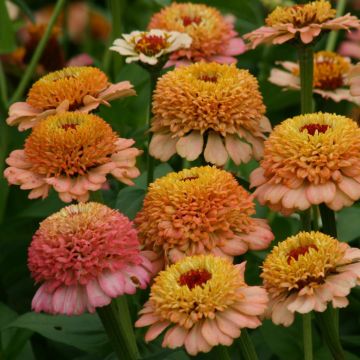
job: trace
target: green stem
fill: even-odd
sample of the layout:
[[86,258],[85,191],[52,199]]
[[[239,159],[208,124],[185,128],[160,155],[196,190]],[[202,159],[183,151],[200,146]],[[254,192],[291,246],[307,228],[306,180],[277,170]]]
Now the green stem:
[[302,315],[303,321],[303,335],[304,355],[304,360],[312,360],[313,358],[312,345],[312,321],[311,323],[312,312],[305,314]]
[[335,215],[334,211],[329,208],[324,204],[320,204],[319,206],[322,222],[323,227],[322,228],[322,232],[335,238],[337,238],[337,232]]
[[311,208],[308,209],[300,213],[301,222],[302,224],[302,230],[305,231],[311,231]]
[[39,60],[42,55],[56,21],[64,5],[66,0],[58,0],[55,6],[54,10],[44,34],[40,41],[22,78],[9,103],[13,103],[17,101],[21,98],[33,75]]
[[241,330],[241,334],[238,340],[239,345],[241,354],[244,360],[256,360],[258,359],[254,346],[248,333],[246,329],[244,328],[242,329]]
[[214,348],[211,353],[212,354],[214,355],[214,358],[216,358],[219,360],[231,360],[231,358],[227,349],[225,346],[221,346],[221,345]]
[[313,205],[312,208],[312,212],[313,216],[312,217],[313,219],[312,224],[312,228],[314,231],[318,231],[319,229],[319,209],[317,205]]
[[300,77],[301,91],[300,89],[301,97],[301,114],[311,113],[313,110],[313,101],[312,97],[313,87],[313,67],[314,69],[313,60],[313,50],[312,46],[308,45],[301,45],[299,48],[299,57]]
[[1,102],[0,106],[3,108],[4,112],[7,112],[8,104],[7,86],[5,74],[3,68],[2,62],[0,59],[0,102]]
[[[158,71],[149,71],[150,79],[150,84],[149,101],[148,122],[148,129],[150,129],[152,116],[153,116],[152,111],[152,96],[156,86],[157,80],[160,75]],[[152,135],[152,134],[149,130],[148,135],[148,143],[147,164],[147,185],[148,185],[153,182],[154,178],[154,158],[150,155],[149,150],[149,146],[151,141]]]
[[[338,36],[338,30],[334,30],[332,31],[331,31],[328,37],[326,45],[326,50],[329,51],[334,51],[335,49],[336,44]],[[339,17],[343,15],[346,7],[346,0],[338,0],[337,3],[336,13],[336,17]]]
[[123,360],[135,360],[139,358],[139,354],[136,343],[129,312],[125,295],[113,300],[109,305],[97,308],[97,312],[108,335],[118,359]]
[[338,327],[337,325],[338,321],[338,312],[329,304],[327,309],[323,312],[315,312],[316,319],[321,331],[323,337],[332,355],[335,360],[345,360],[345,358],[341,343],[339,338]]

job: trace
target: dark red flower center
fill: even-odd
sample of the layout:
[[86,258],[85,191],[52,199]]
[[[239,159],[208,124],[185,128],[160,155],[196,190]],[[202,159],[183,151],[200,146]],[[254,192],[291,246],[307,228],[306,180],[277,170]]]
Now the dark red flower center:
[[167,40],[163,37],[155,35],[145,35],[136,43],[135,48],[135,50],[148,56],[153,56],[157,54],[162,50],[166,49],[168,46]]
[[325,133],[330,127],[329,125],[315,124],[309,124],[302,126],[300,129],[300,131],[304,131],[306,129],[309,135],[314,135],[317,130],[319,134],[320,133]]
[[201,75],[198,79],[202,81],[209,82],[211,82],[216,83],[217,81],[217,77],[215,76],[205,75]]
[[188,176],[181,179],[181,181],[194,180],[198,179],[199,177],[198,175],[194,175],[192,176]]
[[182,16],[181,18],[183,22],[183,25],[186,26],[192,25],[194,23],[198,25],[201,21],[201,17],[199,16],[193,16],[195,17],[187,16]]
[[317,246],[312,244],[309,245],[301,246],[297,248],[292,250],[288,253],[287,262],[289,265],[292,259],[293,259],[297,261],[300,255],[304,255],[309,252],[310,247],[311,248],[317,250],[318,250]]
[[185,286],[183,285],[187,285],[189,289],[193,289],[196,286],[201,286],[207,282],[213,276],[207,270],[203,269],[199,269],[197,270],[191,270],[181,275],[179,281],[178,281],[180,285]]
[[76,129],[77,125],[78,124],[62,124],[61,127],[63,129],[67,131],[67,130],[72,129]]

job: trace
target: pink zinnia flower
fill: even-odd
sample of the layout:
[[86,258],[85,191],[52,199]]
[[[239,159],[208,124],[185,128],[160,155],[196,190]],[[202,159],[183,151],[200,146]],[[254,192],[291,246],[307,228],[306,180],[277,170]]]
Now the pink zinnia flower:
[[329,302],[336,308],[346,307],[349,303],[347,298],[351,289],[360,283],[360,250],[352,247],[320,232],[301,232],[296,235],[288,238],[274,247],[263,263],[261,276],[264,282],[264,286],[270,297],[269,307],[267,313],[274,323],[288,326],[293,323],[295,312],[305,314],[314,311],[321,312],[325,311]]
[[93,67],[81,66],[79,67],[67,67],[62,70],[56,71],[46,75],[33,84],[28,94],[26,102],[17,102],[11,105],[9,111],[9,116],[6,120],[9,126],[18,125],[20,131],[28,129],[35,125],[40,121],[50,115],[67,111],[76,111],[84,113],[88,113],[97,108],[101,103],[110,106],[109,101],[122,97],[136,94],[132,86],[128,81],[120,82],[116,84],[109,83],[106,75],[100,70]]
[[266,249],[274,237],[266,220],[251,217],[255,212],[255,206],[249,193],[244,190],[230,173],[215,167],[205,166],[207,167],[195,167],[175,173],[171,173],[157,180],[149,186],[149,190],[145,197],[142,210],[136,216],[135,223],[139,232],[139,239],[145,249],[152,250],[158,254],[158,264],[161,269],[166,264],[175,262],[186,256],[209,253],[231,259],[250,250],[259,250]]
[[199,4],[185,3],[181,4],[173,3],[154,15],[153,16],[148,27],[150,29],[160,29],[170,31],[176,31],[186,33],[192,38],[192,43],[189,49],[182,49],[177,51],[171,55],[167,66],[189,64],[193,62],[203,61],[225,63],[236,63],[235,56],[245,52],[245,45],[242,39],[238,37],[232,22],[225,19],[217,9],[203,4]]
[[235,338],[241,336],[241,328],[255,328],[261,325],[259,317],[263,314],[267,306],[268,298],[265,290],[258,286],[248,286],[244,280],[245,263],[234,265],[229,260],[209,255],[200,255],[186,258],[162,271],[155,279],[151,288],[150,299],[140,312],[140,317],[134,326],[139,327],[150,326],[145,336],[145,341],[150,341],[156,338],[167,328],[162,345],[172,349],[184,346],[189,355],[195,355],[200,352],[209,352],[212,347],[219,345],[230,346]]
[[98,116],[76,112],[72,113],[68,112],[50,116],[38,124],[27,139],[23,150],[14,150],[5,162],[9,165],[3,174],[10,184],[20,185],[21,189],[30,190],[29,198],[46,198],[51,187],[57,191],[62,201],[67,202],[74,200],[87,201],[89,197],[89,191],[98,191],[106,181],[106,175],[111,174],[118,180],[129,185],[133,185],[132,179],[138,177],[140,173],[136,166],[136,158],[143,152],[132,147],[134,140],[130,139],[119,138],[107,123]]
[[360,63],[357,63],[357,64],[353,69],[350,74],[349,79],[350,77],[350,90],[352,95],[360,98]]
[[275,127],[269,138],[265,143],[264,156],[259,168],[255,169],[250,176],[251,187],[256,187],[254,195],[260,203],[284,214],[290,214],[297,210],[303,211],[314,205],[324,203],[330,208],[336,211],[351,205],[360,198],[360,129],[356,123],[350,119],[343,116],[326,113],[314,113],[299,116],[286,120],[279,125]]
[[[344,100],[359,104],[360,104],[360,98],[357,98],[351,95],[349,87],[349,74],[352,68],[351,62],[349,58],[345,58],[333,52],[325,51],[321,51],[314,54],[314,69],[313,92],[322,96],[322,97],[331,99],[337,102]],[[278,62],[278,64],[282,66],[283,69],[275,68],[271,70],[271,74],[269,80],[272,83],[287,89],[300,90],[300,73],[298,64],[290,61]]]
[[338,52],[342,55],[351,57],[355,59],[360,60],[360,29],[347,33],[346,40],[341,43]]
[[28,250],[28,266],[35,281],[42,284],[35,294],[32,303],[33,310],[37,312],[42,311],[53,314],[79,315],[85,311],[94,312],[96,307],[101,307],[109,304],[112,299],[124,294],[134,294],[138,287],[144,289],[148,284],[152,270],[152,265],[146,257],[149,254],[141,252],[136,231],[133,227],[131,221],[119,212],[99,203],[90,203],[67,206],[44,220],[35,234]]
[[279,6],[271,13],[268,16],[265,21],[267,26],[263,26],[245,35],[244,38],[249,41],[250,48],[254,48],[263,43],[281,44],[289,41],[296,40],[304,44],[309,44],[324,31],[329,30],[347,30],[360,27],[360,21],[356,17],[349,14],[336,18],[336,10],[331,8],[331,3],[326,0],[318,0],[303,4],[283,7]]

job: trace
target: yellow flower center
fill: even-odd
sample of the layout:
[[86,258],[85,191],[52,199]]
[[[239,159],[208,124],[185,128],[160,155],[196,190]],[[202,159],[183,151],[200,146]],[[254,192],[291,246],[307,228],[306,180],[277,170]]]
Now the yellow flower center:
[[212,63],[197,63],[189,66],[178,68],[166,74],[159,79],[153,99],[153,109],[154,117],[152,123],[152,131],[161,131],[164,127],[177,135],[182,136],[193,130],[199,130],[202,134],[208,130],[213,130],[223,135],[236,133],[245,129],[252,133],[259,132],[259,122],[265,112],[265,108],[261,94],[259,90],[257,80],[246,70],[238,69],[234,66]]
[[324,113],[316,113],[298,116],[284,121],[274,129],[269,138],[265,143],[264,156],[261,165],[265,171],[265,177],[273,178],[274,182],[291,186],[294,177],[317,184],[326,183],[336,171],[341,171],[342,168],[348,168],[357,163],[360,155],[360,130],[356,123],[350,119],[339,115]]
[[115,144],[117,137],[110,127],[104,120],[97,116],[88,114],[76,113],[63,113],[57,115],[48,117],[37,125],[27,139],[25,145],[25,153],[28,159],[32,164],[32,171],[39,174],[47,176],[74,176],[83,175],[92,168],[106,163],[110,161],[110,157],[116,150]]
[[[315,54],[314,59],[314,87],[319,89],[328,90],[334,90],[344,85],[344,76],[349,72],[350,68],[350,63],[343,57],[332,52],[324,51],[320,51]],[[299,77],[299,69],[297,68],[293,70],[293,74]]]
[[273,26],[285,24],[292,24],[298,28],[304,27],[311,24],[321,24],[331,19],[335,18],[336,14],[336,10],[332,8],[330,2],[326,0],[319,0],[304,4],[285,7],[278,6],[273,12],[269,14],[265,21],[268,26]]
[[168,41],[167,41],[166,37],[159,36],[155,35],[149,35],[145,33],[144,33],[142,37],[136,42],[135,46],[135,50],[140,53],[142,53],[148,56],[152,56],[156,55],[160,52],[168,47],[169,45]]
[[336,268],[343,258],[345,250],[340,245],[339,241],[327,235],[317,232],[301,232],[296,235],[288,238],[274,247],[263,263],[263,270],[261,276],[264,281],[264,285],[267,290],[274,293],[279,293],[282,291],[300,291],[304,286],[316,287],[323,282],[327,275],[336,272]]
[[169,267],[164,271],[160,272],[151,288],[150,301],[153,304],[156,314],[160,315],[164,320],[169,320],[174,323],[178,323],[186,328],[190,328],[198,321],[205,318],[213,318],[215,312],[224,310],[240,299],[242,295],[238,294],[237,290],[246,285],[239,273],[239,270],[228,260],[210,255],[201,255],[186,258]]
[[83,99],[86,95],[95,96],[108,86],[108,80],[106,75],[99,69],[91,67],[67,67],[62,70],[53,72],[43,77],[33,84],[28,94],[27,103],[37,109],[45,110],[49,109],[53,109],[60,105],[64,100],[68,100],[70,104],[69,110],[75,110],[83,105]]

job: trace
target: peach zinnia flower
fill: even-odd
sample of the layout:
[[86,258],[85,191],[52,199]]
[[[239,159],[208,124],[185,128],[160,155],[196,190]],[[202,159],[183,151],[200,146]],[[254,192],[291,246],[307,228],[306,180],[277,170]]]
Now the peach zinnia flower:
[[195,355],[199,352],[208,352],[213,347],[219,345],[230,346],[235,338],[241,336],[241,328],[255,328],[261,325],[259,318],[264,312],[267,306],[268,298],[265,290],[258,286],[248,286],[244,280],[245,263],[234,265],[229,260],[209,255],[200,255],[186,258],[162,271],[156,278],[151,288],[150,299],[140,312],[141,316],[135,324],[136,328],[151,325],[145,336],[145,341],[151,341],[167,328],[162,345],[172,349],[184,346],[188,354]]
[[360,249],[352,248],[327,235],[317,232],[301,232],[296,235],[288,238],[274,247],[263,263],[263,270],[261,275],[265,289],[268,291],[270,299],[268,314],[275,324],[291,325],[294,320],[294,312],[305,314],[313,311],[324,312],[329,301],[336,308],[346,307],[348,303],[347,297],[351,289],[356,286],[360,279]]
[[203,4],[195,4],[187,3],[181,4],[173,3],[154,15],[153,16],[148,27],[150,29],[160,29],[170,31],[176,31],[186,33],[192,38],[192,43],[190,49],[181,49],[170,56],[170,60],[167,65],[180,64],[187,64],[200,61],[215,61],[221,63],[236,63],[235,55],[239,55],[245,51],[245,45],[243,41],[234,30],[233,23],[225,19],[217,9]]
[[134,95],[136,94],[131,85],[128,81],[121,82],[116,84],[110,84],[106,75],[100,70],[95,67],[68,67],[58,71],[46,75],[33,84],[28,94],[26,102],[18,102],[11,105],[9,111],[9,116],[6,121],[10,125],[19,125],[19,130],[22,131],[32,127],[47,116],[66,111],[76,111],[87,113],[96,108],[101,104],[109,105],[108,101],[121,97]]
[[11,184],[21,185],[21,189],[31,190],[29,195],[30,199],[48,196],[48,192],[51,186],[59,193],[59,197],[65,202],[69,202],[75,199],[79,201],[87,201],[89,197],[89,191],[99,190],[106,181],[106,175],[111,174],[117,179],[129,185],[133,185],[131,179],[140,175],[139,171],[135,166],[137,156],[141,154],[140,150],[131,147],[135,141],[131,139],[119,138],[107,123],[99,117],[94,115],[68,112],[50,116],[38,124],[27,139],[23,150],[14,150],[6,160],[9,167],[5,170],[4,175]]
[[[192,41],[191,37],[187,34],[174,31],[169,32],[161,30],[156,29],[146,32],[134,31],[129,34],[122,34],[123,39],[116,39],[113,46],[109,49],[117,52],[121,55],[126,56],[126,63],[130,63],[135,61],[139,61],[145,64],[156,65],[164,56],[182,48],[189,48]],[[165,59],[162,64],[167,60]]]
[[348,33],[345,40],[341,43],[338,52],[342,55],[351,57],[355,59],[360,60],[360,29],[358,29]]
[[331,3],[326,0],[318,0],[304,4],[300,4],[284,7],[277,7],[273,12],[269,14],[265,21],[266,25],[245,35],[244,38],[248,40],[252,48],[256,48],[260,44],[264,43],[281,44],[289,41],[296,40],[304,44],[310,44],[322,31],[331,30],[347,30],[360,27],[360,21],[356,17],[349,14],[336,18],[336,10],[331,8]]
[[238,184],[232,174],[214,167],[207,166],[186,169],[177,173],[171,173],[157,180],[151,184],[144,200],[143,208],[137,215],[134,221],[138,228],[140,241],[146,249],[152,250],[159,254],[159,262],[172,263],[185,256],[206,253],[212,253],[219,256],[233,257],[244,253],[249,250],[255,250],[266,249],[274,238],[266,220],[249,217],[255,213],[254,205],[249,194]]
[[326,113],[314,113],[294,117],[283,122],[274,129],[269,138],[265,143],[264,157],[260,165],[250,176],[251,187],[257,187],[254,194],[262,205],[266,205],[276,211],[280,211],[285,214],[289,214],[297,210],[305,210],[314,204],[324,203],[330,208],[336,211],[346,206],[350,206],[360,198],[360,130],[357,124],[350,119],[343,116]]
[[[333,52],[325,51],[321,51],[314,54],[314,71],[313,92],[318,94],[325,98],[329,98],[337,102],[345,100],[360,104],[360,99],[353,97],[350,93],[348,76],[352,66],[349,58],[345,58]],[[288,89],[300,90],[299,64],[287,61],[285,62],[278,62],[285,70],[276,69],[272,69],[269,81],[275,84]]]
[[350,77],[350,91],[352,95],[360,98],[360,63],[357,63],[357,64],[352,70],[349,77]]
[[257,80],[246,70],[237,69],[234,65],[211,63],[199,63],[184,67],[178,68],[166,74],[159,79],[153,97],[153,115],[151,129],[154,133],[149,148],[150,154],[162,161],[166,161],[176,153],[190,161],[194,160],[202,154],[205,141],[204,157],[206,161],[220,166],[224,165],[229,157],[237,164],[248,162],[253,157],[260,160],[263,151],[264,132],[271,132],[271,126],[268,120],[264,115],[265,109]]
[[28,250],[28,266],[35,281],[42,284],[33,298],[32,307],[36,312],[42,311],[54,314],[79,315],[85,311],[94,312],[96,307],[101,307],[109,304],[112,299],[124,294],[134,294],[137,287],[145,288],[150,279],[152,268],[151,264],[140,250],[136,231],[133,227],[131,221],[119,212],[99,203],[90,202],[66,207],[44,220],[35,234]]

